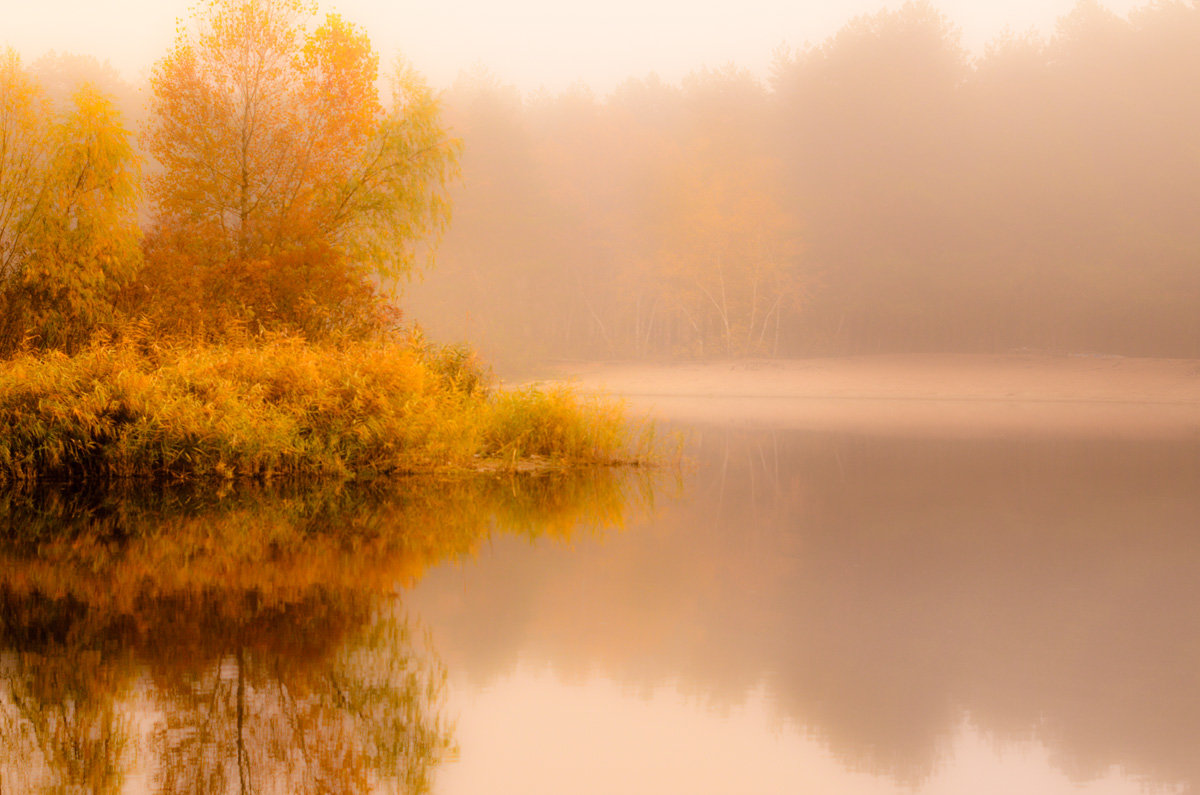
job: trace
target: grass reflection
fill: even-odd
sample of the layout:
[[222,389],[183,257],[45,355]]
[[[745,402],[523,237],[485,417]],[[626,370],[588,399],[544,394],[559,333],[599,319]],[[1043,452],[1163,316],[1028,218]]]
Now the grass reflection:
[[397,586],[414,582],[429,565],[469,555],[495,532],[568,539],[578,532],[622,525],[630,505],[648,504],[650,489],[626,473],[602,470],[537,476],[395,481],[385,484],[320,484],[315,488],[234,482],[218,493],[195,488],[61,493],[39,486],[0,497],[0,746],[0,790],[119,792],[133,779],[157,792],[426,792],[436,766],[454,754],[453,730],[443,714],[444,665],[394,597]]
[[214,589],[226,594],[253,592],[266,603],[316,587],[385,590],[415,581],[429,564],[470,555],[493,532],[565,539],[591,528],[623,526],[628,508],[649,503],[651,487],[639,475],[599,469],[532,476],[478,476],[454,479],[409,479],[363,484],[272,485],[250,482],[229,484],[218,491],[192,487],[147,490],[128,485],[98,491],[65,493],[42,487],[15,490],[0,497],[0,585],[14,590],[72,597],[128,611],[136,599]]

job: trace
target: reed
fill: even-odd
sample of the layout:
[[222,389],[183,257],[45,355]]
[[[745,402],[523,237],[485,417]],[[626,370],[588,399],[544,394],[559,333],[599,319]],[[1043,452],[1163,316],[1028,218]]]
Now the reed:
[[58,352],[27,353],[0,364],[0,481],[58,479],[319,476],[349,477],[486,468],[552,467],[645,461],[649,451],[635,441],[618,404],[584,399],[564,389],[498,391],[465,351],[404,341],[364,341],[319,345],[289,337],[244,345],[161,345],[138,339],[99,343],[71,357]]

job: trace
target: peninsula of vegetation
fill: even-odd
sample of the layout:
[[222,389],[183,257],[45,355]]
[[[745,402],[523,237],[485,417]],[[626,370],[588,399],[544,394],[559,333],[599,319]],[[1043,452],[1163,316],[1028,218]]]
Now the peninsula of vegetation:
[[140,133],[149,161],[145,176],[129,131],[111,99],[86,84],[58,102],[11,50],[0,61],[0,477],[0,482],[46,478],[334,475],[636,461],[620,409],[562,391],[499,391],[468,348],[431,345],[403,321],[390,285],[428,263],[432,246],[450,218],[447,185],[456,175],[460,145],[440,122],[438,101],[420,77],[401,62],[393,68],[390,104],[378,96],[379,59],[363,31],[332,13],[319,23],[303,0],[212,0],[199,9],[153,72],[150,116]]

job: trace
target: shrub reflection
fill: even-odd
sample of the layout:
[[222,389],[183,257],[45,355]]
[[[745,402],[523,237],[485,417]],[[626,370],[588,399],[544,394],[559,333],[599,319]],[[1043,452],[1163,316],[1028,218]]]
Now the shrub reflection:
[[132,781],[158,792],[428,792],[434,769],[455,753],[452,727],[444,713],[445,668],[419,628],[407,618],[396,592],[433,564],[470,555],[491,533],[568,538],[576,532],[621,525],[630,502],[649,499],[649,490],[626,474],[603,471],[546,476],[392,481],[382,485],[326,484],[315,487],[238,484],[217,493],[195,486],[149,492],[128,487],[68,494],[41,487],[0,497],[0,758],[0,780],[25,791],[119,792]]

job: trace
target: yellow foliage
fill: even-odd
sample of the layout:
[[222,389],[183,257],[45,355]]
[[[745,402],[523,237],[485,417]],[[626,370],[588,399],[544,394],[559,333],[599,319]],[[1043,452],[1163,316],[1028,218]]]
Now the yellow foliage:
[[[401,791],[427,792],[427,775],[451,751],[450,732],[439,716],[444,669],[396,610],[395,591],[435,563],[462,558],[499,533],[569,539],[577,532],[619,527],[636,496],[630,474],[608,469],[518,477],[503,475],[385,480],[372,483],[264,484],[248,482],[147,489],[129,484],[99,491],[17,488],[0,495],[0,670],[0,773],[11,787],[44,782],[47,790],[119,791],[133,765],[128,749],[151,755],[161,791],[194,792],[203,776],[221,776],[235,744],[263,789],[297,792],[359,791],[395,780]],[[146,721],[129,718],[151,712],[160,718],[149,741]]]
[[133,337],[121,342],[94,346],[74,356],[26,354],[0,364],[0,426],[8,430],[0,442],[0,480],[28,480],[47,477],[270,477],[293,474],[364,478],[374,474],[524,465],[536,459],[544,464],[624,462],[648,458],[648,450],[633,450],[619,409],[586,403],[565,392],[492,393],[470,358],[404,342],[363,342],[319,346],[288,337],[246,346],[171,346]]
[[11,52],[0,65],[0,138],[7,142],[0,149],[0,242],[0,351],[7,352],[27,343],[42,348],[79,349],[97,330],[116,323],[115,299],[120,289],[132,280],[140,260],[140,234],[135,217],[139,189],[139,170],[127,133],[112,102],[89,85],[78,89],[67,112],[55,118],[40,87],[25,72]]
[[417,262],[417,246],[442,230],[450,215],[445,184],[455,174],[459,145],[441,126],[437,101],[416,74],[398,65],[392,109],[385,109],[377,91],[378,57],[363,31],[334,14],[309,31],[310,8],[298,0],[212,0],[197,11],[195,31],[182,30],[172,51],[156,65],[152,81],[154,114],[145,141],[164,169],[149,182],[156,218],[145,283],[154,302],[170,307],[199,298],[191,318],[162,313],[164,319],[192,331],[205,323],[220,328],[232,321],[314,337],[379,325],[385,296],[377,287],[379,277],[395,278],[410,271]]
[[[784,209],[780,161],[760,152],[764,148],[753,138],[748,122],[725,110],[681,141],[668,167],[668,221],[664,227],[660,263],[684,312],[702,340],[709,325],[715,328],[721,354],[775,354],[781,315],[799,305],[803,284],[794,271],[797,252],[795,222]],[[704,115],[707,95],[735,88],[748,77],[736,72],[704,73],[692,78],[700,115]]]

